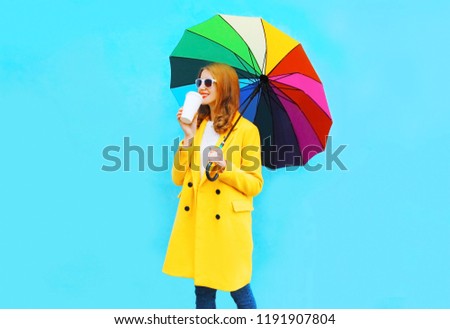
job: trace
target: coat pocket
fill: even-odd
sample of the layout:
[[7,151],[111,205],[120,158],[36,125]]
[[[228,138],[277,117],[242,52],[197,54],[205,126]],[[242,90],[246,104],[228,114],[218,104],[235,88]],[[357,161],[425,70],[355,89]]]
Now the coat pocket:
[[233,210],[236,212],[240,212],[251,211],[254,209],[251,201],[245,200],[235,200],[233,201],[232,202]]

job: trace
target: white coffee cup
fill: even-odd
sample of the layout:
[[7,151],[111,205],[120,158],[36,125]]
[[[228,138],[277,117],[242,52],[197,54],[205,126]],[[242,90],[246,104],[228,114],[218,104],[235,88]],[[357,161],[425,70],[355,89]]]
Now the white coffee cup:
[[186,95],[185,100],[183,105],[183,109],[182,114],[180,118],[181,121],[186,124],[191,124],[194,117],[200,106],[202,102],[202,96],[198,93],[193,91],[189,91]]

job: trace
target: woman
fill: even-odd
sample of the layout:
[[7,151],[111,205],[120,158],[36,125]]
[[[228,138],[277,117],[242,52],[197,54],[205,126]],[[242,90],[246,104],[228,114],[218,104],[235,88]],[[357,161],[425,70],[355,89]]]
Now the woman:
[[[213,63],[200,70],[196,84],[202,97],[202,104],[191,125],[180,122],[181,108],[176,115],[185,136],[175,156],[172,171],[172,177],[174,184],[182,186],[178,208],[162,272],[171,275],[195,279],[196,308],[215,308],[216,289],[230,292],[238,308],[257,308],[250,286],[252,267],[252,253],[253,247],[251,222],[252,200],[261,190],[263,185],[260,154],[260,138],[258,130],[252,123],[239,115],[239,84],[238,77],[234,69],[227,65],[218,63]],[[208,180],[205,174],[205,166],[209,160],[219,167],[219,178],[214,181]],[[222,159],[207,153],[209,148],[220,144],[231,128],[232,130],[222,150],[224,155]]]

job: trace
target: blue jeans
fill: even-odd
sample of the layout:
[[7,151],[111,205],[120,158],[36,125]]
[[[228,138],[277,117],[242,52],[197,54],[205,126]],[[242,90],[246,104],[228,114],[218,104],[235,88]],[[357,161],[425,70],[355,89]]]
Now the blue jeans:
[[[195,286],[196,302],[196,309],[216,309],[216,305],[215,301],[216,297],[216,289],[200,286]],[[256,309],[256,303],[249,283],[247,285],[237,290],[230,293],[237,306],[238,309]]]

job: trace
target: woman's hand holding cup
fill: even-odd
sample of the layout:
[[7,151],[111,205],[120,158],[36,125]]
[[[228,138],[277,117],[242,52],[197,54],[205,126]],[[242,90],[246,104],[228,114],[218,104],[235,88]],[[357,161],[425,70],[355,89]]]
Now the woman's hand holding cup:
[[180,108],[177,113],[177,119],[183,131],[185,136],[184,135],[183,145],[185,146],[189,146],[191,142],[189,141],[194,137],[197,127],[197,119],[198,113],[195,114],[191,123],[190,124],[184,123],[181,119],[183,108]]

